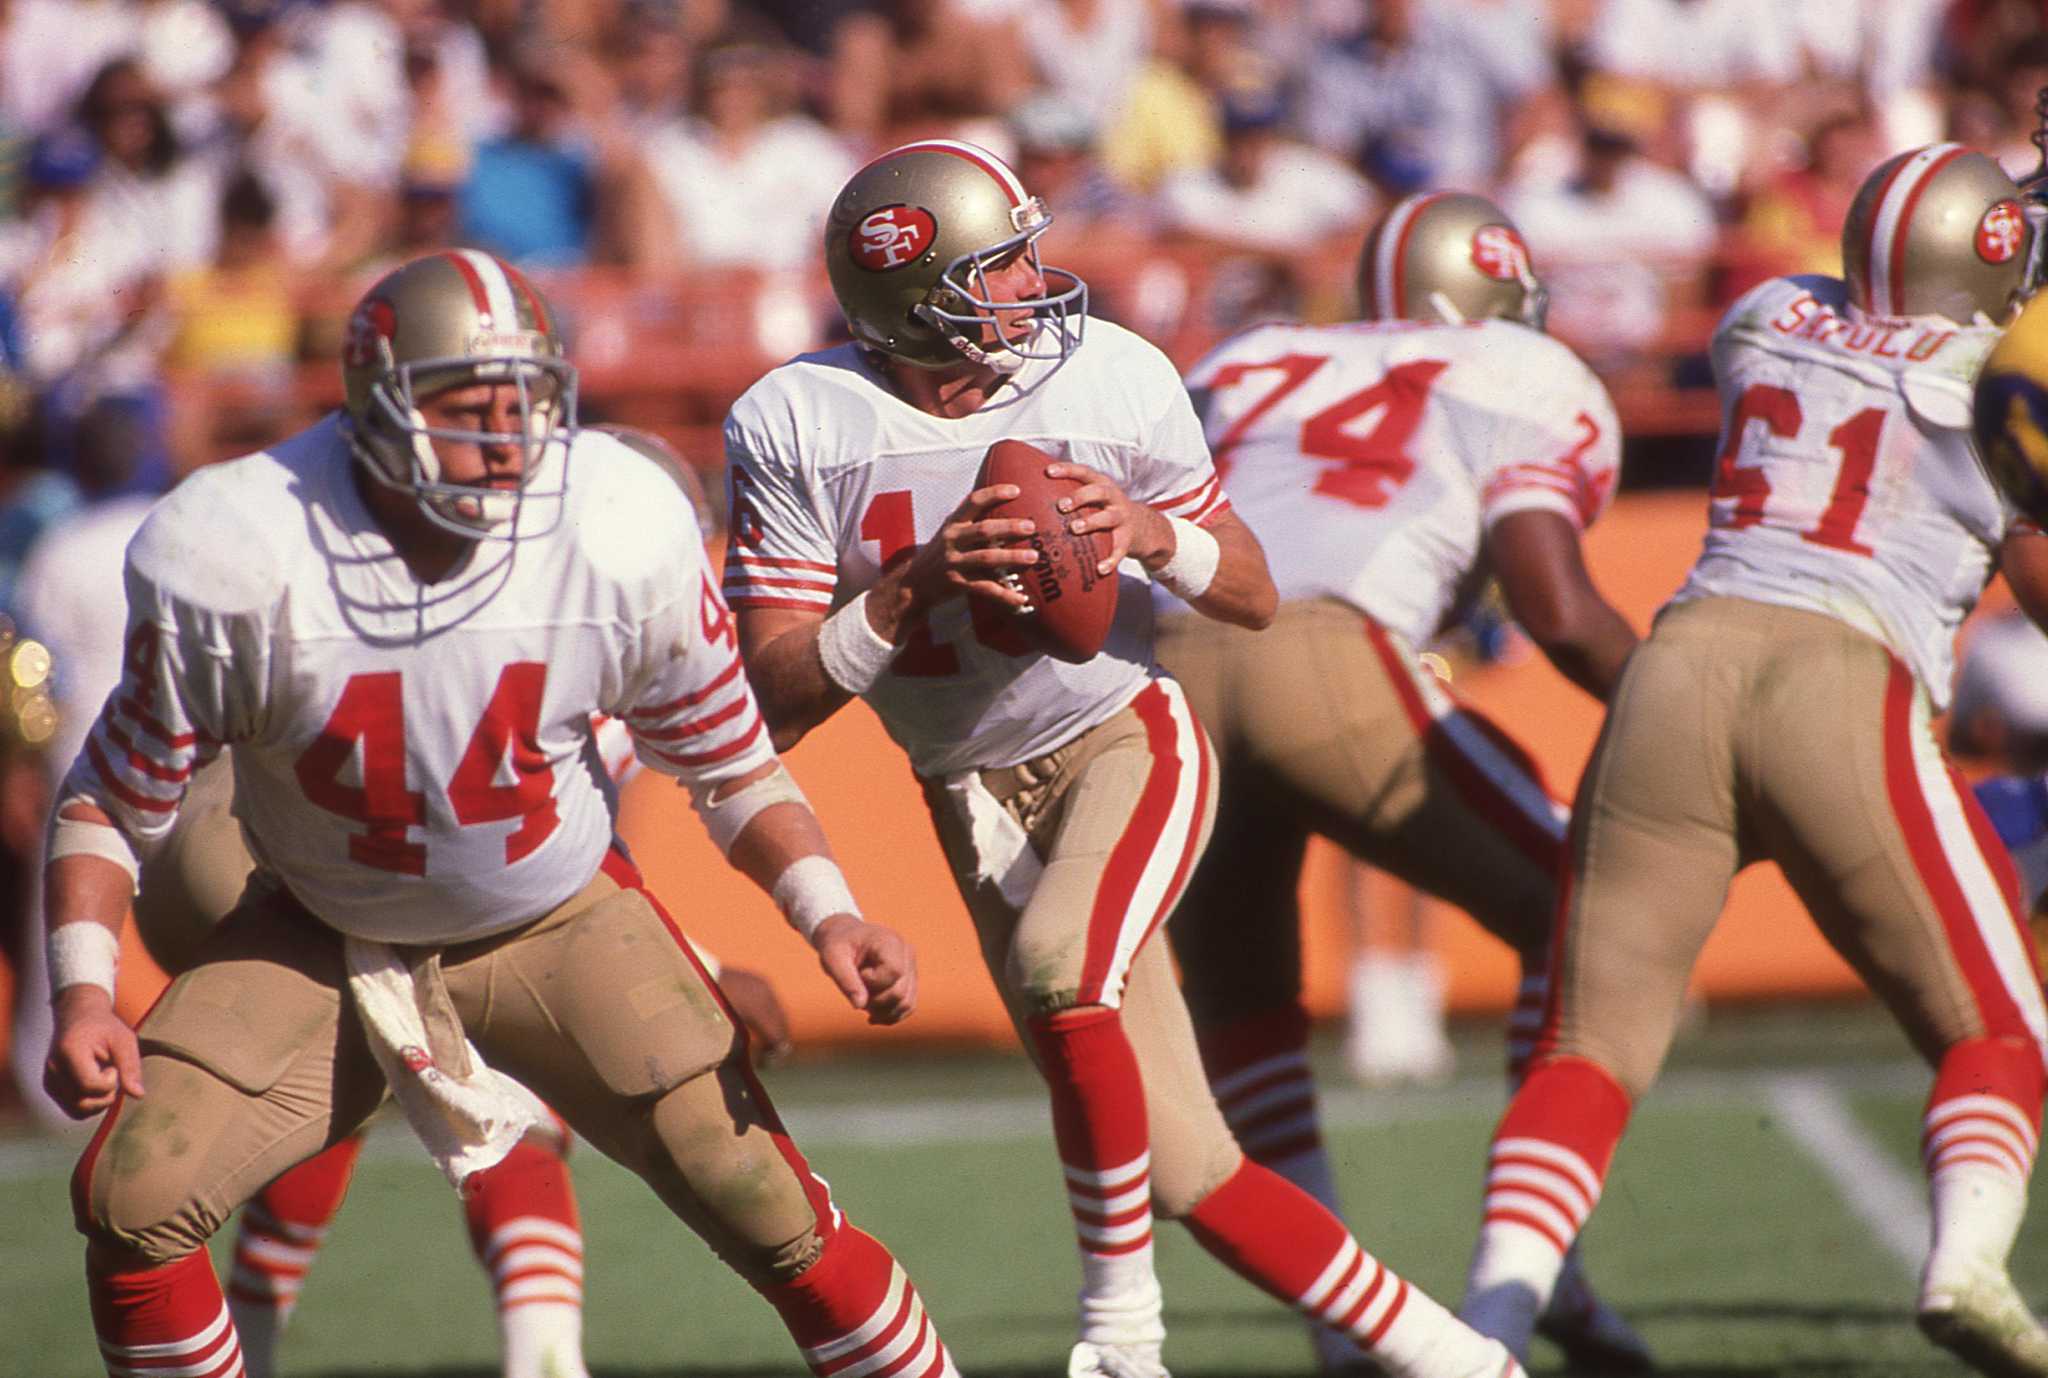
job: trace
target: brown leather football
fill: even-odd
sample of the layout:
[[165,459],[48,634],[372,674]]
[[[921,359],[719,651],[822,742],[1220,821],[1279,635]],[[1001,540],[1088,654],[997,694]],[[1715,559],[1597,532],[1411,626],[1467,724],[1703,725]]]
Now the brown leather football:
[[1119,580],[1116,573],[1100,574],[1095,566],[1109,553],[1110,543],[1104,533],[1072,534],[1067,525],[1073,515],[1058,512],[1056,501],[1082,486],[1078,480],[1049,478],[1043,471],[1059,458],[1025,442],[1005,439],[992,444],[986,455],[978,485],[1013,484],[1021,490],[1019,497],[997,505],[986,514],[993,518],[1033,520],[1037,529],[1029,544],[1040,555],[1035,565],[1014,568],[1005,579],[1031,598],[1031,607],[1010,612],[1010,619],[1031,646],[1065,661],[1081,664],[1100,652],[1113,621]]

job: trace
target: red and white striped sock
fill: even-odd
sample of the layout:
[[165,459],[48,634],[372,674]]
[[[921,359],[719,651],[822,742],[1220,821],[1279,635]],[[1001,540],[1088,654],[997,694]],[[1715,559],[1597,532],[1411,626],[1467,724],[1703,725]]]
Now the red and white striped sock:
[[1548,971],[1540,967],[1533,971],[1525,970],[1518,987],[1515,1001],[1507,1019],[1506,1034],[1507,1080],[1510,1096],[1519,1089],[1524,1080],[1542,1028],[1549,991]]
[[2031,1042],[1985,1038],[1965,1041],[1950,1048],[1941,1062],[1923,1120],[1922,1156],[1929,1183],[1933,1238],[1922,1281],[1923,1299],[1963,1287],[1985,1270],[2003,1271],[2026,1208],[2027,1186],[2037,1149],[2042,1097],[2041,1061]]
[[203,1249],[170,1263],[140,1270],[103,1270],[87,1255],[88,1299],[108,1378],[245,1378],[239,1339],[207,1251]]
[[1517,1356],[1526,1353],[1536,1319],[1552,1295],[1565,1255],[1597,1203],[1614,1150],[1627,1124],[1630,1100],[1609,1072],[1587,1059],[1567,1056],[1542,1059],[1533,1067],[1496,1130],[1489,1153],[1482,1222],[1459,1315],[1483,1333],[1502,1340]]
[[1197,1206],[1184,1222],[1206,1250],[1255,1285],[1318,1322],[1343,1333],[1395,1378],[1443,1378],[1471,1374],[1493,1378],[1505,1372],[1500,1352],[1452,1316],[1447,1310],[1364,1251],[1334,1215],[1303,1191],[1257,1163],[1249,1161]]
[[843,1223],[828,1238],[816,1262],[792,1280],[759,1286],[763,1296],[776,1308],[814,1375],[826,1378],[960,1378],[914,1286],[884,1246],[852,1225]]
[[1288,1179],[1334,1212],[1339,1209],[1334,1177],[1320,1130],[1315,1086],[1307,1055],[1309,1024],[1305,1011],[1297,1004],[1237,1020],[1199,1033],[1199,1046],[1210,1085],[1231,1131],[1247,1157]]
[[239,1224],[226,1296],[243,1349],[243,1360],[248,1378],[270,1378],[275,1371],[277,1347],[330,1223],[345,1198],[363,1143],[359,1134],[340,1141],[280,1175],[245,1205]]
[[497,1306],[504,1378],[585,1378],[582,1350],[583,1246],[570,1172],[557,1138],[534,1135],[521,1142],[499,1163],[470,1177],[464,1186],[464,1211],[474,1251],[491,1278]]
[[[1296,1004],[1199,1032],[1200,1049],[1211,1087],[1230,1129],[1248,1158],[1291,1182],[1336,1215],[1341,1215],[1334,1173],[1320,1131],[1314,1085],[1307,1054],[1309,1024],[1305,1010]],[[1334,1370],[1353,1359],[1357,1350],[1348,1335],[1311,1323],[1312,1341],[1323,1369]]]
[[1081,1261],[1080,1339],[1091,1343],[1154,1348],[1164,1342],[1161,1293],[1153,1265],[1153,1221],[1150,1196],[1148,1129],[1139,1067],[1116,1010],[1090,1006],[1039,1017],[1029,1024],[1050,1093],[1054,1130],[1075,1225]]

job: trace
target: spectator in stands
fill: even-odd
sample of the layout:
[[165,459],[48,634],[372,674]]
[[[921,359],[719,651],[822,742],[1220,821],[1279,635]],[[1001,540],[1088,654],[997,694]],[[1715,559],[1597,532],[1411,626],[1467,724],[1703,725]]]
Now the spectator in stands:
[[155,361],[153,309],[161,290],[160,259],[151,224],[115,215],[90,193],[102,158],[98,144],[81,130],[67,127],[36,140],[25,169],[23,215],[0,225],[0,291],[12,299],[22,346],[21,375],[37,389],[90,369],[108,370],[130,385],[147,380]]
[[1255,88],[1230,94],[1222,103],[1223,152],[1215,168],[1176,173],[1163,184],[1157,201],[1163,228],[1185,239],[1285,257],[1297,257],[1355,238],[1373,208],[1374,196],[1362,177],[1333,157],[1292,137],[1286,130],[1287,106],[1279,90]]
[[138,36],[137,14],[130,6],[110,0],[9,0],[0,7],[0,117],[32,136],[48,132],[64,122],[93,75],[106,64],[133,50]]
[[793,109],[793,50],[745,42],[716,46],[705,54],[697,77],[697,118],[669,123],[648,139],[648,161],[675,230],[677,260],[687,267],[741,267],[781,270],[803,269],[814,259],[833,191],[855,170],[856,161],[844,142],[812,118]]
[[513,124],[503,136],[480,144],[460,198],[462,239],[529,268],[569,268],[597,262],[649,267],[664,261],[665,250],[649,214],[655,205],[652,179],[629,134],[613,118],[614,93],[609,76],[591,53],[581,48],[530,43],[514,53],[509,72],[513,93]]
[[1214,167],[1222,153],[1221,104],[1225,92],[1274,83],[1273,63],[1254,42],[1253,15],[1247,0],[1183,0],[1179,28],[1170,52],[1162,51],[1135,76],[1122,107],[1104,127],[1101,150],[1104,164],[1117,179],[1136,192],[1152,193],[1173,173]]
[[1377,0],[1368,11],[1310,57],[1302,106],[1304,131],[1313,142],[1362,168],[1383,194],[1395,197],[1436,185],[1491,186],[1499,179],[1506,124],[1514,105],[1555,79],[1545,10],[1522,0]]
[[1101,271],[1083,268],[1082,274],[1090,284],[1089,315],[1118,321],[1159,342],[1170,336],[1187,301],[1188,283],[1179,265],[1150,253],[1155,237],[1151,203],[1125,189],[1108,174],[1096,153],[1098,128],[1086,109],[1055,91],[1043,89],[1012,110],[1006,128],[1015,151],[1014,168],[1023,184],[1045,200],[1055,219],[1041,242],[1047,261],[1105,265]]
[[1584,82],[1578,103],[1579,141],[1576,166],[1563,182],[1517,181],[1504,189],[1502,205],[1521,228],[1535,257],[1548,265],[1552,331],[1572,343],[1597,370],[1622,369],[1636,364],[1659,343],[1673,306],[1704,301],[1705,261],[1717,243],[1717,220],[1711,203],[1688,179],[1644,154],[1664,139],[1669,106],[1653,85],[1597,75]]
[[[978,120],[992,128],[1033,86],[1033,73],[1013,17],[998,7],[988,14],[969,0],[890,0],[882,11],[888,21],[891,47],[888,59],[889,119],[894,135],[979,134]],[[1028,9],[1050,8],[1054,0],[1029,0]],[[1072,60],[1086,62],[1090,54],[1077,50]]]
[[1132,84],[1155,47],[1155,12],[1164,8],[1163,0],[1041,0],[1024,8],[1018,19],[1018,30],[1038,84],[1055,92],[1098,122],[1122,107]]
[[77,124],[97,143],[101,156],[88,189],[91,214],[144,226],[157,253],[161,272],[202,264],[211,254],[218,227],[217,205],[203,169],[185,157],[173,129],[166,103],[135,60],[123,58],[107,64],[92,78],[76,109]]
[[1870,117],[1859,109],[1837,111],[1821,119],[1806,138],[1807,156],[1800,165],[1775,176],[1751,199],[1731,241],[1731,269],[1717,287],[1718,298],[1729,303],[1762,280],[1805,272],[1841,276],[1840,228],[1862,180],[1881,155],[1878,133]]
[[388,230],[390,219],[388,175],[374,142],[366,140],[345,111],[328,106],[319,62],[302,20],[293,17],[279,0],[250,0],[227,8],[237,47],[227,72],[205,95],[189,101],[179,110],[179,122],[219,196],[242,169],[253,171],[275,202],[278,245],[292,262],[317,272],[335,272],[354,266]]
[[[278,252],[275,230],[276,206],[260,179],[246,169],[229,182],[220,207],[221,232],[212,264],[172,274],[166,290],[171,335],[163,362],[180,375],[182,385],[170,389],[172,463],[180,474],[217,458],[246,452],[264,436],[279,434],[296,416],[293,388],[300,333],[294,272]],[[234,389],[233,399],[223,399],[223,388]]]

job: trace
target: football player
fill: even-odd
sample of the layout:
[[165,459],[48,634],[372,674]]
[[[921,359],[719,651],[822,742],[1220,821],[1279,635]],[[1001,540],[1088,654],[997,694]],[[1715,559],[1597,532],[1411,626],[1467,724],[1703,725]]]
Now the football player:
[[[495,1165],[470,1177],[462,1196],[462,1210],[474,1253],[493,1285],[503,1378],[586,1378],[582,1357],[583,1243],[562,1122],[552,1114]],[[248,1378],[269,1378],[278,1370],[277,1347],[327,1232],[346,1195],[364,1143],[360,1130],[283,1173],[253,1196],[241,1212],[226,1291]],[[233,791],[231,763],[227,753],[194,773],[181,804],[177,826],[144,867],[133,904],[138,931],[149,951],[168,972],[182,972],[198,961],[200,946],[245,890],[254,865],[231,809]],[[693,950],[748,1030],[750,1051],[763,1062],[788,1051],[788,1021],[772,986],[757,973],[727,966],[692,941]],[[620,784],[640,769],[629,732],[619,719],[605,718],[593,725],[605,769]],[[631,448],[642,449],[648,438],[615,432]]]
[[1730,307],[1711,346],[1725,414],[1706,545],[1691,575],[1628,661],[1573,809],[1568,890],[1535,1059],[1492,1139],[1479,1234],[1462,1315],[1520,1352],[1551,1296],[1565,1253],[1594,1207],[1632,1106],[1654,1080],[1672,1036],[1690,971],[1742,864],[1774,859],[1832,945],[1864,977],[1935,1071],[1921,1139],[1934,1223],[1917,1299],[1921,1329],[1983,1373],[2048,1375],[2048,1337],[2009,1281],[2006,1259],[2023,1215],[2043,1096],[2044,1006],[2008,859],[1928,728],[1949,695],[1953,632],[1997,571],[2038,619],[2048,612],[2048,539],[2020,525],[1968,450],[1970,380],[2026,286],[2026,226],[2012,181],[1987,156],[1940,143],[1883,162],[1861,187],[1843,226],[1844,280],[1810,275],[1767,281]]
[[[1542,332],[1545,296],[1518,230],[1496,206],[1476,195],[1437,191],[1402,199],[1370,231],[1358,271],[1361,324],[1259,326],[1223,343],[1193,367],[1186,379],[1235,507],[1256,530],[1284,534],[1268,555],[1282,602],[1273,627],[1254,636],[1160,601],[1159,655],[1218,744],[1221,786],[1215,835],[1168,929],[1213,1089],[1245,1151],[1337,1209],[1307,1058],[1297,891],[1307,838],[1320,832],[1364,860],[1463,908],[1516,950],[1525,974],[1507,1033],[1511,1081],[1518,1078],[1543,1007],[1546,951],[1563,859],[1564,818],[1527,755],[1485,717],[1458,703],[1417,654],[1492,574],[1511,612],[1557,668],[1598,699],[1607,699],[1637,636],[1588,578],[1579,536],[1610,502],[1619,470],[1619,425],[1604,387],[1570,349]],[[1541,1322],[1578,1362],[1646,1367],[1646,1350],[1615,1313],[1595,1303],[1575,1269]]]
[[[123,676],[60,791],[47,878],[56,1033],[46,1081],[75,1115],[106,1112],[73,1178],[95,1326],[107,1371],[232,1372],[239,1342],[203,1245],[230,1212],[284,1170],[355,1131],[389,1093],[457,1185],[490,1168],[554,1105],[576,1132],[630,1168],[776,1308],[814,1373],[837,1371],[854,1350],[883,1378],[939,1378],[956,1370],[901,1269],[882,1246],[849,1223],[787,1136],[747,1062],[745,1033],[617,842],[591,714],[622,718],[646,766],[680,779],[730,863],[770,892],[852,1006],[890,1024],[913,1009],[917,974],[902,937],[862,919],[807,804],[777,760],[739,664],[732,625],[676,485],[615,438],[575,428],[575,375],[544,302],[516,270],[484,253],[457,250],[412,261],[374,284],[350,319],[343,409],[266,451],[193,474],[153,511],[127,551],[129,630]],[[132,1030],[111,1009],[117,927],[140,862],[175,825],[186,781],[231,745],[235,800],[258,872],[196,963]]]
[[[859,694],[910,756],[996,984],[1045,1078],[1081,1263],[1080,1338],[1069,1355],[1069,1375],[1159,1378],[1164,1327],[1152,1260],[1154,1211],[1185,1221],[1199,1242],[1257,1285],[1346,1333],[1391,1374],[1489,1377],[1520,1372],[1511,1359],[1363,1252],[1325,1207],[1241,1154],[1206,1088],[1189,1023],[1156,929],[1170,911],[1210,828],[1215,778],[1208,743],[1175,683],[1155,670],[1143,572],[1205,615],[1254,628],[1270,620],[1275,600],[1260,548],[1221,493],[1198,423],[1169,361],[1125,329],[1086,317],[1085,288],[1071,273],[1041,265],[1035,246],[1051,215],[999,159],[968,143],[934,139],[889,150],[850,178],[829,213],[824,256],[853,341],[772,369],[728,415],[729,549],[726,574],[748,667],[779,745],[793,741]],[[1101,572],[1127,579],[1104,650],[1078,666],[1028,650],[1009,616],[1026,601],[1001,576],[1033,562],[1027,522],[988,515],[1017,485],[975,486],[985,451],[1006,437],[1058,455],[1047,475],[1080,479],[1068,508],[1073,529],[1109,537]]]

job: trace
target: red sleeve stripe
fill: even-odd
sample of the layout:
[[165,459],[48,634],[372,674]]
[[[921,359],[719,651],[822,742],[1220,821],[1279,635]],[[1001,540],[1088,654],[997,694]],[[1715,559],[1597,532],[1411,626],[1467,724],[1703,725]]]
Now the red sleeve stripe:
[[198,734],[174,734],[145,710],[140,703],[131,696],[123,696],[118,703],[119,710],[146,732],[170,748],[180,750],[193,746],[199,739]]
[[654,754],[664,761],[683,769],[695,769],[723,762],[751,748],[763,734],[765,722],[756,714],[748,731],[737,739],[724,745],[705,752],[679,754],[653,748]]
[[1194,488],[1175,495],[1151,501],[1149,505],[1163,512],[1189,505],[1200,507],[1212,500],[1212,495],[1220,486],[1220,480],[1213,473],[1202,483]]
[[814,600],[783,597],[753,596],[741,593],[728,593],[728,604],[734,609],[776,609],[829,612],[832,608],[829,597]]
[[192,774],[190,764],[181,769],[162,766],[141,753],[113,722],[106,722],[103,727],[110,742],[124,753],[128,765],[141,774],[165,783],[182,785]]
[[641,739],[651,741],[677,741],[701,735],[729,721],[747,709],[751,699],[742,695],[723,708],[691,722],[668,728],[640,730],[637,734]]
[[740,670],[741,662],[735,656],[723,671],[707,685],[665,704],[631,709],[624,716],[636,722],[669,717],[683,709],[702,703],[733,680]]
[[177,798],[166,801],[145,796],[131,789],[118,778],[107,761],[96,740],[88,736],[86,747],[89,759],[100,780],[114,797],[130,809],[148,813],[167,814],[176,811],[182,798],[182,790]]
[[797,579],[763,577],[728,568],[723,580],[723,586],[726,590],[749,587],[776,588],[821,592],[829,597],[836,587],[834,583]]
[[737,566],[753,566],[783,570],[798,570],[837,575],[837,566],[829,563],[791,558],[755,555],[734,550],[727,555],[727,569]]

